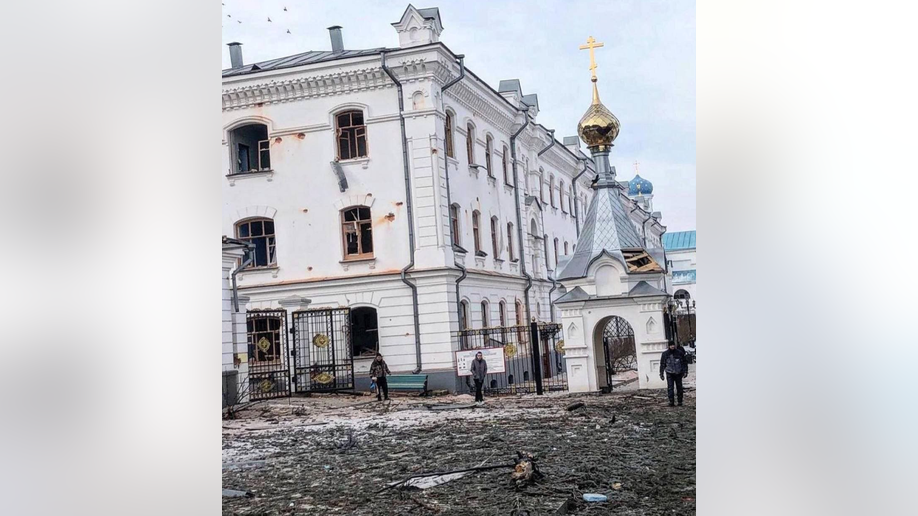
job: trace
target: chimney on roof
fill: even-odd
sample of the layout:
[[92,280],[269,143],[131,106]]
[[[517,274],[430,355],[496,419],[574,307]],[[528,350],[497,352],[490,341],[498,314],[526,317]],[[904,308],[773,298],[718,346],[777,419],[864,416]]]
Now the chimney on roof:
[[231,66],[233,69],[243,67],[243,60],[241,46],[242,44],[238,42],[232,42],[227,44],[230,52]]
[[329,31],[332,49],[332,52],[336,53],[344,51],[343,40],[342,32],[341,31],[342,27],[336,25],[328,28]]

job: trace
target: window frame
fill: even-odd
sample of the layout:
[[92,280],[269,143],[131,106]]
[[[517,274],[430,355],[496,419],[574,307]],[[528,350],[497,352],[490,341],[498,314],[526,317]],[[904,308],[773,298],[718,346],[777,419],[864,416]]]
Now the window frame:
[[485,165],[487,172],[489,178],[497,178],[493,173],[492,165],[493,145],[493,138],[489,133],[486,137],[485,160]]
[[468,164],[470,166],[474,164],[474,157],[475,135],[475,130],[474,126],[470,122],[467,125],[467,143],[466,141]]
[[497,216],[492,216],[490,220],[491,228],[491,236],[493,257],[495,260],[500,259],[499,232],[499,220]]
[[550,176],[549,186],[550,206],[553,208],[556,208],[555,201],[554,191],[555,187],[555,178],[552,173]]
[[[343,261],[353,261],[366,260],[375,258],[374,252],[375,248],[373,236],[372,212],[370,206],[360,205],[353,205],[340,210],[340,224]],[[355,231],[358,250],[358,254],[349,254],[347,247],[348,246],[347,237],[348,233],[346,228],[348,224],[352,224]],[[370,234],[370,242],[372,249],[368,252],[363,251],[363,224],[369,224]],[[352,221],[345,220],[346,214],[351,211],[357,211],[356,220]],[[368,219],[360,219],[360,208],[366,209],[369,214]]]
[[553,241],[554,245],[554,257],[556,266],[556,268],[559,261],[559,239],[555,237]]
[[455,203],[450,206],[450,223],[453,231],[452,240],[452,244],[455,246],[461,247],[461,232],[460,219],[461,207]]
[[564,196],[564,183],[563,179],[559,179],[559,203],[562,213],[568,213],[565,209]]
[[444,125],[445,135],[444,144],[446,155],[447,157],[455,159],[455,152],[453,132],[454,130],[454,115],[447,109]]
[[[347,109],[334,113],[334,125],[336,161],[340,162],[364,159],[369,158],[368,140],[366,120],[366,113],[361,109]],[[341,147],[342,139],[346,139],[349,155],[351,152],[351,132],[353,132],[353,151],[355,155],[350,155],[344,158],[341,153]],[[344,126],[341,125],[340,118],[345,115],[349,116],[350,125]],[[360,114],[363,124],[354,124],[353,118],[354,114]],[[364,154],[360,156],[359,147],[361,137],[363,141]],[[348,130],[347,134],[344,130]]]
[[483,253],[481,248],[480,239],[480,211],[476,210],[473,210],[472,215],[472,225],[473,237],[474,251],[477,256],[481,256]]
[[509,186],[513,186],[512,182],[511,184],[508,168],[508,154],[509,148],[505,145],[503,146],[502,163],[504,180],[505,184]]
[[483,299],[481,302],[481,320],[482,328],[490,328],[490,305],[487,299]]
[[[259,269],[277,267],[277,250],[276,225],[274,219],[265,217],[253,217],[237,221],[234,225],[234,229],[237,239],[257,246],[255,239],[265,239],[265,251],[269,263],[260,265],[256,263],[257,257],[257,253],[253,251],[253,261],[245,269]],[[262,234],[254,236],[252,234],[251,224],[256,223],[262,223]],[[265,222],[270,222],[272,226],[272,231],[269,235],[264,228]],[[242,236],[240,229],[243,226],[247,226],[248,230],[247,236]]]
[[516,261],[514,252],[513,237],[513,232],[514,226],[512,222],[508,222],[507,225],[508,247],[508,256],[510,261],[512,262]]

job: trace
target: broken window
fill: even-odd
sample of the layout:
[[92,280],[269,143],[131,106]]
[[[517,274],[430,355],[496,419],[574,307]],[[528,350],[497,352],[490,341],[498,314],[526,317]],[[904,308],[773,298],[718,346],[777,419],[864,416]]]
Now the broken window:
[[460,208],[458,204],[454,204],[450,206],[450,222],[452,230],[452,242],[454,246],[460,246],[460,239],[459,214]]
[[486,138],[486,147],[485,164],[487,171],[489,177],[494,178],[492,166],[492,155],[493,139],[489,134]]
[[358,110],[341,113],[336,116],[336,129],[338,152],[338,160],[346,160],[367,157],[367,151],[366,128],[363,112]]
[[371,307],[358,307],[351,310],[350,315],[350,320],[352,327],[352,349],[354,357],[367,356],[375,356],[378,350],[378,322],[376,309]]
[[494,259],[499,259],[500,254],[499,251],[499,233],[498,229],[499,225],[498,219],[495,215],[491,219],[491,230],[492,250]]
[[342,211],[342,229],[345,259],[360,259],[373,257],[372,223],[370,216],[370,208],[363,206],[357,206]]
[[284,331],[281,317],[273,315],[258,315],[250,313],[247,322],[247,336],[249,356],[256,362],[275,362],[282,359],[281,340],[281,331]]
[[623,250],[622,252],[628,267],[628,272],[662,272],[662,268],[653,260],[647,252],[641,249],[636,250]]
[[485,253],[481,250],[480,239],[480,230],[479,226],[480,220],[480,213],[478,210],[474,210],[472,214],[472,224],[474,245],[474,249],[477,256],[483,256]]
[[236,225],[237,239],[254,244],[255,248],[253,252],[253,260],[249,267],[266,267],[276,265],[276,246],[274,222],[270,219],[258,218],[260,219],[252,219],[241,222]]
[[447,111],[446,113],[445,128],[445,147],[447,157],[455,158],[454,152],[453,135],[453,116],[451,112]]
[[261,124],[248,124],[232,130],[230,137],[233,151],[234,173],[242,173],[271,170],[270,147],[267,125]]
[[490,322],[489,303],[485,300],[481,302],[482,324],[482,328],[486,328],[490,327]]
[[523,316],[524,318],[523,310],[523,306],[520,300],[517,299],[515,303],[516,313],[516,325],[521,327],[524,323]]

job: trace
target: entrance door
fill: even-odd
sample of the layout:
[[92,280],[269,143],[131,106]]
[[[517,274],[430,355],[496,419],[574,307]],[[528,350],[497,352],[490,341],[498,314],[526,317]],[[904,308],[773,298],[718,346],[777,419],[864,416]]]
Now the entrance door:
[[286,310],[254,310],[247,312],[246,316],[248,341],[249,393],[251,401],[290,396],[289,377],[288,346],[286,331]]
[[293,332],[295,365],[294,381],[295,391],[299,393],[310,392],[326,392],[354,389],[353,361],[351,337],[350,308],[338,308],[334,309],[317,309],[293,312]]
[[625,319],[613,315],[603,329],[602,338],[607,385],[612,387],[612,379],[615,374],[628,370],[637,370],[636,348],[633,329]]

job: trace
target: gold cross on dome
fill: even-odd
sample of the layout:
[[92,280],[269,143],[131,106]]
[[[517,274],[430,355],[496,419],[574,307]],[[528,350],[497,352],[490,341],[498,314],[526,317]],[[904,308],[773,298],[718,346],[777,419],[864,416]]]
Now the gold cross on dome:
[[632,164],[634,165],[635,174],[638,175],[639,175],[639,163],[640,162],[636,161]]
[[605,46],[603,43],[597,43],[593,37],[589,36],[587,40],[587,44],[579,47],[580,50],[590,50],[590,61],[591,63],[589,68],[591,72],[591,77],[594,82],[596,81],[596,77],[595,70],[597,67],[595,60],[595,56],[594,49]]

